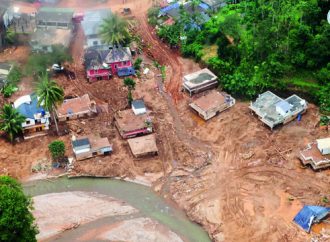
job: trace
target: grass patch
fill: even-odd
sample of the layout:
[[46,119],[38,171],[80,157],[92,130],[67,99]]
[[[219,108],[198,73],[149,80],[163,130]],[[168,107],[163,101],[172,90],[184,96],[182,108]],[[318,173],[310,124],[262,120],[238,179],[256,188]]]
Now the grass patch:
[[208,45],[204,46],[202,51],[203,55],[202,57],[202,61],[207,62],[207,60],[208,60],[213,57],[217,57],[218,46],[215,44],[213,45]]
[[315,79],[312,73],[307,71],[300,71],[302,72],[292,74],[292,75],[287,76],[282,79],[283,82],[289,85],[300,89],[301,88],[305,88],[316,89],[321,87],[320,85]]

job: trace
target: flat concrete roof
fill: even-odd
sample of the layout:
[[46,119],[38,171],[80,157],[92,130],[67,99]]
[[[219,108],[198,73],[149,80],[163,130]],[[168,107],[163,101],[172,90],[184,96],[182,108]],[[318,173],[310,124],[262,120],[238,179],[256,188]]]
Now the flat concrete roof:
[[319,148],[322,149],[330,149],[330,137],[328,138],[320,139],[316,140]]
[[217,76],[208,69],[206,68],[203,69],[198,71],[184,76],[184,85],[189,88],[192,89],[201,86],[203,86],[216,80],[217,80]]
[[143,136],[135,138],[129,139],[128,138],[128,143],[132,152],[134,156],[141,156],[145,154],[152,153],[157,153],[158,151],[158,149],[156,143],[156,139],[154,134],[150,134],[150,135]]

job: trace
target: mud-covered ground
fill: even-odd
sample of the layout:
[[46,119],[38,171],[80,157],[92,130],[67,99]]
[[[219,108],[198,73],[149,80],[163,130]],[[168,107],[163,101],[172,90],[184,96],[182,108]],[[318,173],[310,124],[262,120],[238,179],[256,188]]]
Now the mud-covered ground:
[[[114,152],[111,156],[92,159],[75,163],[74,174],[85,174],[107,176],[116,176],[132,178],[152,173],[163,174],[162,178],[154,183],[154,188],[164,196],[172,199],[187,212],[191,219],[201,224],[215,241],[305,241],[310,237],[291,222],[295,214],[304,204],[323,205],[323,196],[329,197],[329,170],[314,172],[301,166],[297,154],[307,143],[330,134],[318,129],[319,110],[312,103],[300,122],[295,121],[271,131],[263,125],[249,110],[249,103],[238,101],[235,106],[207,122],[203,121],[188,108],[190,98],[180,91],[182,76],[200,68],[197,64],[190,60],[182,59],[156,37],[152,28],[147,24],[145,14],[152,1],[145,0],[112,1],[102,4],[95,4],[95,1],[82,1],[72,0],[59,2],[61,7],[71,7],[79,11],[92,7],[97,8],[110,6],[115,12],[128,5],[132,10],[132,19],[137,23],[136,32],[141,35],[144,45],[144,66],[150,68],[150,73],[138,80],[133,96],[144,99],[154,118],[159,156],[138,160],[132,158],[125,140],[121,139],[113,124],[113,112],[126,107],[126,90],[122,84],[122,79],[116,78],[91,84],[86,82],[81,61],[83,41],[83,36],[79,27],[71,49],[75,62],[69,67],[76,73],[77,79],[69,82],[64,76],[55,78],[65,89],[66,95],[80,95],[87,93],[96,101],[101,111],[100,115],[87,120],[72,121],[68,125],[70,132],[84,134],[97,133],[109,138],[110,142],[114,144]],[[57,137],[49,136],[27,141],[13,146],[1,139],[0,150],[0,172],[23,178],[30,175],[31,165],[34,161],[48,156],[47,144]],[[152,64],[153,58],[167,67],[166,79],[163,87],[159,71]],[[72,155],[70,144],[70,135],[59,137],[66,142],[69,156]]]

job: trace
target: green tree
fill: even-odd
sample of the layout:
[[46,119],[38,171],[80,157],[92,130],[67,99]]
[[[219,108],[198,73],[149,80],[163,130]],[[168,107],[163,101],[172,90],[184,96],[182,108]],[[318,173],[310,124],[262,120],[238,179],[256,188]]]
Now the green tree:
[[54,113],[57,105],[61,104],[63,102],[64,96],[64,90],[59,86],[57,84],[54,80],[50,80],[48,75],[47,74],[43,74],[43,75],[39,77],[39,81],[37,84],[36,89],[36,93],[39,98],[38,103],[39,106],[43,106],[46,110],[50,112],[54,121],[56,128],[57,134],[59,134],[59,131],[56,118]]
[[16,135],[20,134],[22,131],[22,124],[25,120],[26,118],[19,113],[14,107],[9,104],[5,104],[2,109],[0,115],[0,130],[4,131],[8,136],[12,143]]
[[64,142],[59,140],[56,140],[52,142],[48,145],[49,150],[54,161],[57,161],[63,158],[65,153],[65,146]]
[[8,176],[0,176],[0,241],[11,241],[15,242],[22,241],[27,241],[31,242],[36,241],[36,236],[38,232],[37,227],[34,222],[35,219],[31,213],[32,205],[32,199],[24,195],[21,185],[17,181],[12,178]]
[[5,37],[5,41],[9,44],[12,45],[16,43],[17,35],[14,29],[12,28],[14,27],[11,27],[7,29]]
[[112,14],[105,19],[104,19],[102,23],[101,24],[99,33],[102,39],[105,43],[110,44],[116,46],[120,46],[129,44],[131,37],[129,32],[128,23],[125,19],[122,18],[115,14]]
[[124,87],[125,85],[128,89],[128,101],[130,105],[133,100],[132,95],[132,90],[136,89],[135,88],[136,82],[131,78],[125,78],[124,81]]

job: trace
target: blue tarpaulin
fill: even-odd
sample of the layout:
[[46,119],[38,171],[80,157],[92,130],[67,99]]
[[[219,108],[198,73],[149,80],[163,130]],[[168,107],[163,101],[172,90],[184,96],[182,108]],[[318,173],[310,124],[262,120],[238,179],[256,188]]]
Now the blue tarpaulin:
[[320,206],[304,206],[295,217],[293,221],[301,227],[307,232],[309,233],[312,225],[313,223],[317,223],[319,222],[327,216],[330,210],[330,208],[328,208]]
[[200,3],[199,6],[200,7],[205,10],[209,10],[210,7],[206,4],[204,3]]
[[135,71],[133,67],[126,67],[122,68],[118,68],[117,73],[119,77],[134,75],[135,75]]
[[179,3],[176,3],[172,4],[161,9],[160,12],[161,15],[165,14],[169,11],[173,9],[181,7],[180,6],[180,5]]

